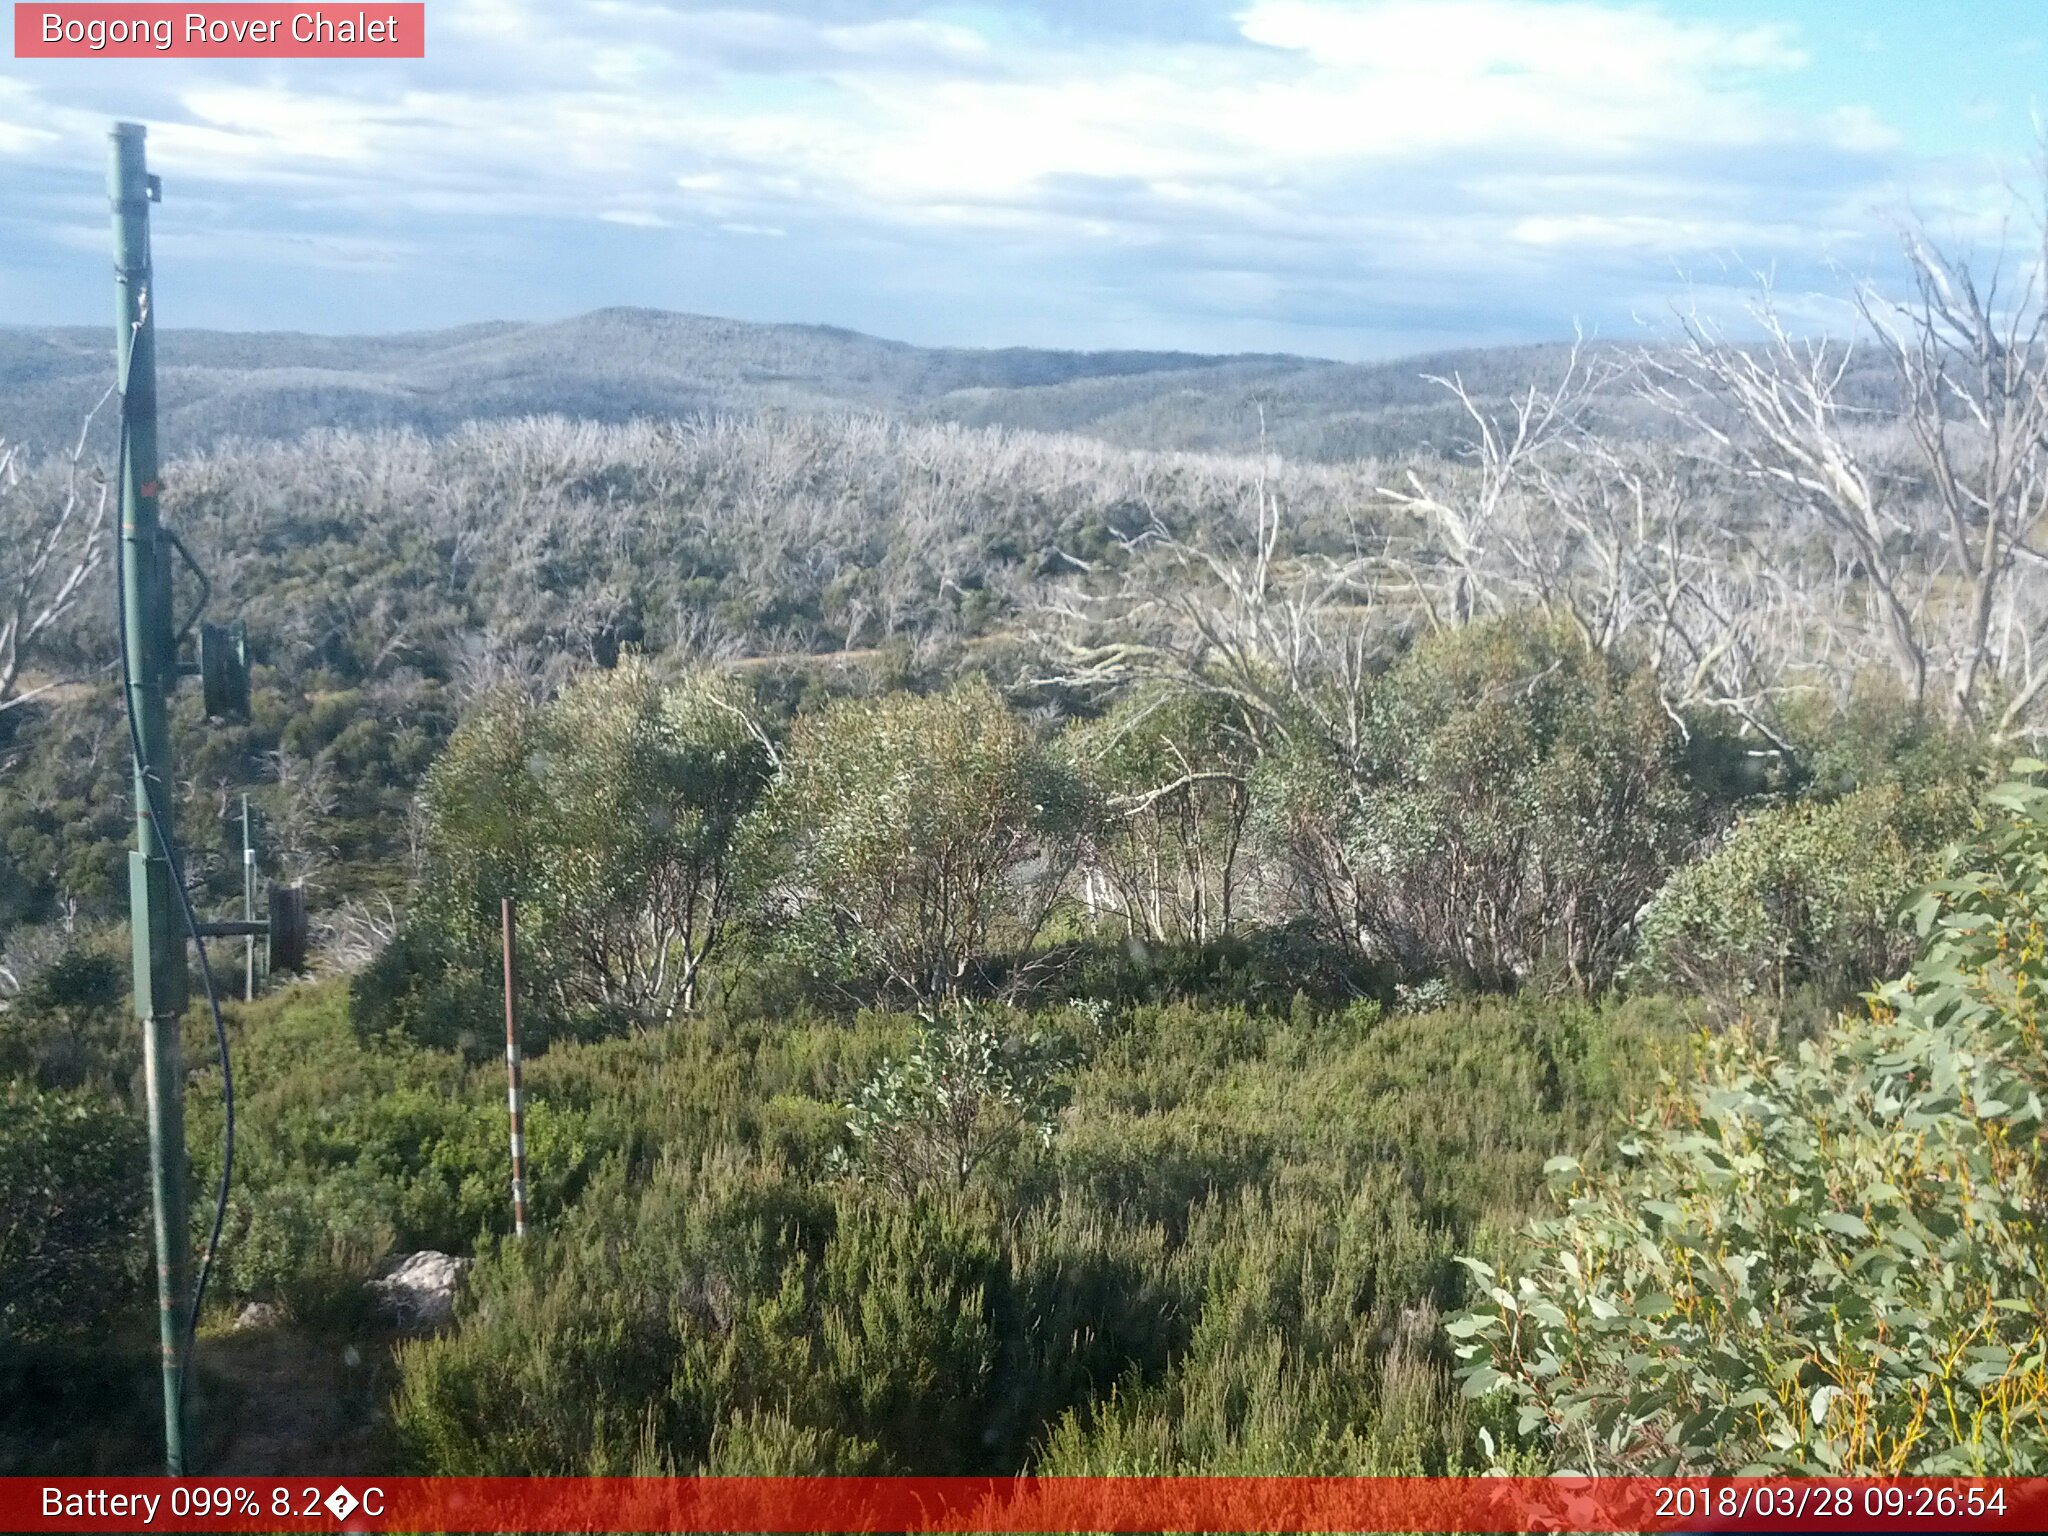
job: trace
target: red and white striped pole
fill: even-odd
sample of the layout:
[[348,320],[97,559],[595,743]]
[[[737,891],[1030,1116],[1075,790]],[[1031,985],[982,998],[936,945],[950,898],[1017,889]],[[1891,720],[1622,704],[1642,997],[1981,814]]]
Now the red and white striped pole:
[[512,1183],[512,1197],[515,1235],[524,1237],[526,1229],[526,1195],[524,1170],[523,1117],[519,1050],[517,1041],[514,993],[514,903],[510,897],[501,899],[503,946],[503,970]]

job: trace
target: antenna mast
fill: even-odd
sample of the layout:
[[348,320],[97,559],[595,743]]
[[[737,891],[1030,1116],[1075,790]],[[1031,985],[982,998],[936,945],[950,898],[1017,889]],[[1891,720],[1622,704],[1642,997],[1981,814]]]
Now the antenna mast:
[[[227,1033],[203,945],[205,938],[243,936],[252,942],[245,964],[245,991],[253,991],[253,939],[265,937],[269,972],[304,970],[308,935],[305,888],[271,884],[266,917],[253,915],[254,867],[244,798],[244,915],[240,921],[202,921],[185,889],[172,812],[174,780],[168,716],[169,693],[184,675],[199,678],[203,710],[210,719],[248,719],[250,684],[245,630],[241,622],[202,623],[212,586],[186,544],[160,520],[149,203],[161,200],[160,181],[146,170],[144,127],[123,122],[112,129],[109,179],[115,260],[117,389],[120,397],[120,526],[117,550],[123,690],[133,756],[136,842],[129,859],[134,999],[143,1032],[161,1346],[167,1471],[175,1477],[187,1471],[182,1404],[194,1315],[222,1235],[232,1167],[234,1117]],[[186,940],[198,945],[218,1047],[224,1103],[224,1140],[220,1186],[199,1286],[192,1286],[180,1030],[189,995]],[[196,605],[180,625],[174,617],[171,558],[175,553],[201,588]],[[187,638],[193,640],[193,660],[179,659]]]
[[129,859],[134,998],[143,1031],[165,1420],[166,1471],[177,1477],[186,1470],[182,1414],[190,1260],[180,1021],[189,997],[185,946],[172,886],[171,753],[166,700],[179,675],[171,605],[170,550],[159,522],[154,327],[148,209],[161,195],[160,181],[146,171],[144,127],[123,122],[112,129],[110,174],[116,289],[116,354],[123,451],[120,467],[123,649],[127,659],[127,705],[134,728],[136,842]]

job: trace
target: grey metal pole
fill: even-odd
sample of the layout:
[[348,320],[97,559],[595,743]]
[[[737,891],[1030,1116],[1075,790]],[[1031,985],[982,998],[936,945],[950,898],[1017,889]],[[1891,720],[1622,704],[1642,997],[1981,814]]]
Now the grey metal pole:
[[[254,923],[255,915],[255,859],[248,794],[241,794],[241,814],[244,920]],[[245,978],[244,1001],[253,1001],[256,994],[256,948],[253,930],[245,939]]]
[[170,600],[169,548],[159,526],[154,317],[148,207],[160,188],[146,168],[144,127],[123,122],[112,129],[109,177],[117,302],[116,354],[123,443],[120,483],[123,568],[122,621],[130,709],[135,725],[135,847],[130,856],[130,895],[135,1007],[143,1029],[158,1290],[167,1471],[175,1476],[185,1472],[182,1397],[190,1264],[180,1022],[187,1000],[186,954],[166,848],[174,834],[171,818],[173,778],[166,698],[178,675]]
[[526,1191],[524,1173],[523,1110],[514,995],[514,903],[510,897],[501,898],[504,999],[512,1180],[511,1185],[515,1236],[524,1237],[526,1230]]

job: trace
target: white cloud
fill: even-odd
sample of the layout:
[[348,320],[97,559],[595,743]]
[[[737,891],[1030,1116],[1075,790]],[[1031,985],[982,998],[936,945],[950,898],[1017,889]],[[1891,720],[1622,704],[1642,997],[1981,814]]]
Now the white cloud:
[[1706,72],[1796,69],[1808,61],[1780,26],[1730,27],[1714,23],[1677,21],[1653,9],[1585,3],[1530,4],[1525,0],[1389,0],[1364,4],[1330,0],[1255,0],[1240,16],[1243,33],[1253,41],[1306,53],[1320,63],[1381,73],[1412,72],[1433,78],[1483,79],[1524,73],[1604,91]]
[[1525,245],[1557,249],[1596,249],[1638,251],[1674,256],[1690,253],[1732,250],[1761,236],[1771,237],[1774,244],[1797,240],[1812,233],[1799,225],[1774,229],[1750,223],[1656,215],[1610,215],[1582,214],[1530,216],[1516,221],[1509,230],[1510,238]]
[[1843,148],[1855,151],[1883,152],[1901,148],[1902,140],[1900,134],[1883,121],[1873,109],[1860,105],[1845,105],[1829,112],[1825,120],[1834,142]]
[[58,135],[46,121],[38,122],[41,105],[36,91],[27,81],[0,77],[0,159],[15,157],[23,158],[46,152],[58,143]]
[[1787,28],[1723,22],[1695,7],[1538,0],[1248,0],[1209,29],[1174,38],[984,24],[957,10],[733,0],[710,6],[648,0],[440,0],[420,65],[109,64],[92,76],[0,81],[0,195],[9,163],[96,138],[122,83],[148,79],[158,101],[153,156],[169,172],[222,198],[278,190],[399,226],[417,218],[482,214],[763,237],[791,231],[1055,250],[1081,260],[1177,274],[1174,292],[1271,311],[1311,286],[1365,303],[1409,266],[1431,283],[1504,277],[1536,284],[1590,253],[1659,265],[1710,249],[1773,253],[1853,226],[1901,153],[1899,134],[1865,103],[1793,108],[1776,88],[1810,63],[1801,39]]
[[[1884,147],[1884,128],[1866,108],[1847,108],[1828,126],[1767,110],[1748,85],[1804,63],[1782,30],[1677,20],[1651,9],[1527,0],[1255,0],[1235,18],[1246,47],[1128,41],[1081,49],[1041,42],[1000,47],[958,23],[911,19],[833,25],[741,6],[709,11],[595,0],[576,5],[464,0],[436,8],[434,57],[419,71],[394,73],[383,91],[335,70],[304,68],[256,86],[224,69],[199,74],[179,91],[185,121],[165,125],[163,144],[221,178],[352,165],[407,185],[504,171],[508,147],[538,150],[525,173],[539,184],[600,169],[615,183],[706,175],[802,182],[814,199],[871,199],[909,219],[927,202],[957,208],[1025,200],[1055,178],[1130,179],[1173,185],[1179,199],[1229,204],[1259,186],[1280,193],[1330,169],[1366,168],[1447,153],[1615,157],[1672,147],[1741,144],[1830,132],[1853,149]],[[493,89],[466,75],[485,55],[509,72]],[[710,80],[684,85],[671,68],[710,70]]]

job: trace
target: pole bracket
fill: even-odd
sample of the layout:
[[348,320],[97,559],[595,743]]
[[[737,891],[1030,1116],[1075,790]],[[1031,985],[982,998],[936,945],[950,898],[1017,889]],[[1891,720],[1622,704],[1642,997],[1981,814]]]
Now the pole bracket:
[[230,919],[213,921],[201,921],[197,926],[201,936],[207,938],[223,938],[243,936],[266,937],[270,927],[267,920],[260,919],[252,920]]
[[202,938],[254,937],[267,940],[269,970],[299,972],[305,971],[309,937],[308,909],[304,886],[272,884],[268,891],[268,917],[201,921],[197,926]]

